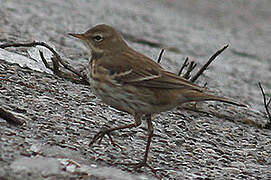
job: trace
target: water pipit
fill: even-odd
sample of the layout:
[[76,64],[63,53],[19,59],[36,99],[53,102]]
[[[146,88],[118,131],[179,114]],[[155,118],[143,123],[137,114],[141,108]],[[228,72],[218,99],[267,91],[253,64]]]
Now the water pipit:
[[142,116],[146,114],[148,127],[148,138],[143,161],[133,164],[138,168],[144,166],[148,167],[154,172],[156,171],[148,165],[147,160],[154,129],[152,123],[152,115],[160,112],[169,110],[181,104],[189,102],[206,101],[219,101],[245,107],[243,104],[236,102],[224,97],[220,97],[210,94],[207,89],[199,86],[179,76],[164,69],[157,63],[151,59],[129,47],[119,32],[110,26],[102,24],[94,27],[82,34],[69,34],[82,40],[87,46],[91,54],[89,61],[89,81],[94,90],[95,94],[105,103],[119,110],[127,112],[134,116],[135,122],[131,124],[111,128],[103,130],[96,134],[90,143],[91,146],[97,141],[101,141],[106,133],[114,145],[118,145],[112,139],[109,132],[122,129],[138,127],[141,123]]

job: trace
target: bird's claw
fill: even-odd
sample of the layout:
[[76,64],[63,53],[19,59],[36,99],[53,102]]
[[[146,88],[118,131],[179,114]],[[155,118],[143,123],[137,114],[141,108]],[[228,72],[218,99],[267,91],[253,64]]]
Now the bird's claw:
[[96,134],[93,138],[89,144],[89,146],[92,146],[97,140],[99,145],[100,144],[105,135],[105,134],[109,137],[111,144],[115,147],[117,147],[121,149],[122,151],[123,149],[121,146],[114,142],[114,141],[111,135],[110,136],[110,131],[108,130],[102,130]]

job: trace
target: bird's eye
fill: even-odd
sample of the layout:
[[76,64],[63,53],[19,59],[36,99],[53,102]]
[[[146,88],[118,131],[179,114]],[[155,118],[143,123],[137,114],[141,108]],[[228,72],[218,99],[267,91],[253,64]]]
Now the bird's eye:
[[103,37],[100,35],[96,35],[95,37],[94,35],[94,40],[97,42],[99,42],[103,40]]

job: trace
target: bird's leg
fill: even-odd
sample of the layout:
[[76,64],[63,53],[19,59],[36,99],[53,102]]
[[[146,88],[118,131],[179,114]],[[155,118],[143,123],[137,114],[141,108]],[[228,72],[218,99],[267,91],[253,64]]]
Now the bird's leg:
[[141,120],[142,114],[140,114],[136,113],[134,117],[135,119],[135,123],[122,126],[111,128],[103,130],[102,130],[95,135],[89,144],[89,146],[92,146],[98,139],[99,143],[98,141],[99,145],[101,141],[102,140],[105,134],[107,134],[110,140],[113,145],[114,146],[119,147],[121,149],[123,148],[113,141],[113,139],[110,134],[113,131],[123,129],[136,127],[140,125],[142,121]]
[[140,168],[144,166],[148,167],[154,174],[156,174],[156,170],[150,166],[147,162],[149,150],[150,150],[150,146],[153,135],[153,130],[154,132],[152,121],[152,115],[150,114],[145,116],[147,117],[148,130],[148,138],[146,147],[145,151],[144,158],[141,162],[137,163],[129,164],[132,165],[136,168],[134,169]]
[[150,166],[147,162],[149,150],[150,150],[150,146],[153,135],[153,131],[154,131],[152,123],[152,116],[153,115],[149,114],[145,116],[147,117],[148,130],[148,139],[145,151],[144,157],[142,161],[137,163],[113,163],[117,165],[120,165],[131,166],[135,169],[138,169],[144,166],[150,169],[151,169],[151,170],[158,179],[161,179],[161,177],[160,177],[155,173],[159,170],[162,170],[160,169],[155,169]]
[[150,169],[151,169],[152,172],[158,177],[156,174],[157,170],[153,168],[147,163],[148,155],[150,148],[151,141],[153,136],[153,131],[154,131],[152,123],[152,115],[150,114],[145,116],[147,117],[148,130],[148,139],[145,151],[144,158],[141,162],[137,163],[128,163],[126,164],[122,163],[118,163],[121,164],[131,166],[132,166],[136,169],[140,168],[144,166]]
[[150,146],[153,135],[153,131],[154,131],[152,123],[152,117],[151,115],[147,115],[148,131],[148,139],[145,152],[143,162],[142,160],[142,164],[146,164],[148,156],[149,150],[150,150]]

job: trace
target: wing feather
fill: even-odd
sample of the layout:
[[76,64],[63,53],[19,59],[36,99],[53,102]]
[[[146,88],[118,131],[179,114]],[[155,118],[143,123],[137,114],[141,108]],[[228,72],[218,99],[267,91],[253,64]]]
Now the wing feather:
[[[200,91],[207,90],[173,73],[167,71],[160,66],[160,65],[149,58],[132,50],[130,52],[125,52],[118,57],[123,58],[122,63],[118,64],[114,63],[113,59],[108,58],[108,61],[103,61],[102,66],[108,70],[112,76],[111,77],[120,84],[130,84],[135,86],[139,86],[153,88],[176,89],[194,89]],[[114,60],[116,57],[114,55]]]

